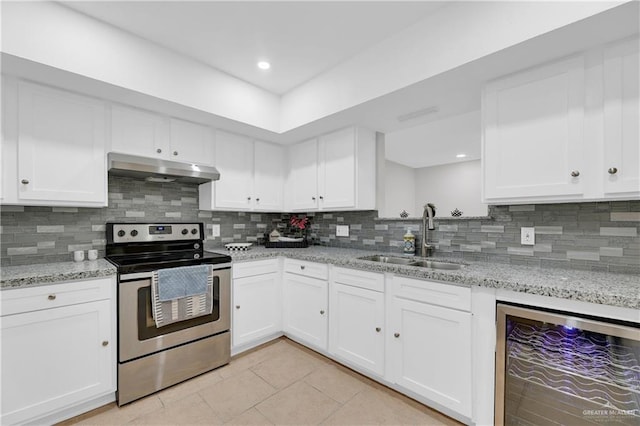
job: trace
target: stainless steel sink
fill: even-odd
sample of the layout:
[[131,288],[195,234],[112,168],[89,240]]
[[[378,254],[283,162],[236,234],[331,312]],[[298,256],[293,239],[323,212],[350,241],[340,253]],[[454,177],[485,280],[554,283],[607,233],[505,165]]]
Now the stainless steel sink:
[[378,255],[360,257],[359,259],[383,263],[411,266],[415,266],[428,269],[437,270],[459,270],[464,266],[460,264],[438,261],[427,259],[405,258],[388,256]]
[[444,262],[429,260],[420,260],[412,262],[408,266],[417,266],[431,269],[442,270],[457,270],[461,269],[463,265],[455,263]]
[[407,258],[394,257],[379,255],[375,255],[371,256],[358,258],[362,260],[367,260],[376,262],[394,264],[404,265],[408,265],[415,261],[415,259]]

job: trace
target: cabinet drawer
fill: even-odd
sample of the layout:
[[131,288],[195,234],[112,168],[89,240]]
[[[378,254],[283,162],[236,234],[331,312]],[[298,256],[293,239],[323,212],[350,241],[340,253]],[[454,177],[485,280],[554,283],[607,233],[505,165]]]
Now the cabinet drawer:
[[471,291],[469,287],[465,287],[452,284],[446,284],[429,281],[413,279],[397,276],[393,276],[393,294],[397,297],[418,301],[450,308],[467,311],[471,311]]
[[3,316],[40,310],[106,299],[110,299],[116,284],[115,277],[66,282],[58,284],[44,285],[36,287],[2,290],[0,294],[0,298]]
[[332,270],[332,282],[363,288],[380,292],[384,292],[384,274],[345,268],[337,267]]
[[271,273],[278,271],[278,259],[269,259],[265,260],[255,261],[239,263],[234,263],[232,268],[233,272],[233,278],[240,278],[253,276]]
[[289,259],[285,259],[285,264],[284,268],[285,272],[301,275],[313,278],[322,279],[328,279],[328,264],[323,264],[317,263],[298,260]]

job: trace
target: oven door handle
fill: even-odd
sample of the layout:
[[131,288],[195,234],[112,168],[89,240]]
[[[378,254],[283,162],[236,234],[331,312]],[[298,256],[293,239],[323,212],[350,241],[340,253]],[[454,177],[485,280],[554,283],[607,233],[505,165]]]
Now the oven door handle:
[[[144,272],[125,274],[119,274],[119,281],[126,281],[144,279],[148,279],[152,278],[155,271],[148,271]],[[223,264],[212,264],[212,268],[214,272],[217,270],[231,268],[231,263],[225,263]]]

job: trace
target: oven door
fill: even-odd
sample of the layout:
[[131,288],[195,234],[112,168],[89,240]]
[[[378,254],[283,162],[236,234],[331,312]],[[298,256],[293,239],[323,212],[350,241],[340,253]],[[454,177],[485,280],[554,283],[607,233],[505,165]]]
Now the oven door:
[[230,269],[223,269],[213,270],[213,309],[211,314],[171,324],[157,328],[152,316],[151,293],[151,273],[121,275],[119,280],[118,309],[119,353],[119,362],[123,362],[230,330]]

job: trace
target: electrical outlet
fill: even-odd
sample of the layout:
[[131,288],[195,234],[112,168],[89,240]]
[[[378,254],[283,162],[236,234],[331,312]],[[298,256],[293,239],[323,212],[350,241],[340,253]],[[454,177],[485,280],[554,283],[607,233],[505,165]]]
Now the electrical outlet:
[[337,225],[336,228],[336,236],[343,237],[348,237],[349,235],[349,225]]
[[220,235],[220,224],[212,224],[212,237],[219,237]]
[[521,230],[521,245],[535,245],[535,228],[533,227],[522,227]]

